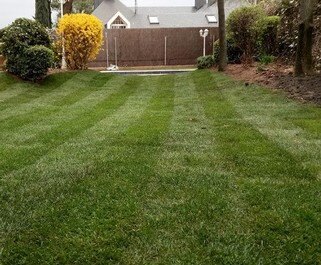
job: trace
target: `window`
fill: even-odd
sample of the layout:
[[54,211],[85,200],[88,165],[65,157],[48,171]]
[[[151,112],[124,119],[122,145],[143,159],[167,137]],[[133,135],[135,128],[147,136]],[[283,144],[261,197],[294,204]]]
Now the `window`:
[[111,29],[123,29],[127,28],[127,25],[120,16],[118,16],[111,25]]
[[208,23],[217,23],[218,22],[215,16],[213,15],[206,15],[206,16]]
[[150,24],[159,24],[159,20],[157,16],[149,16],[149,20]]

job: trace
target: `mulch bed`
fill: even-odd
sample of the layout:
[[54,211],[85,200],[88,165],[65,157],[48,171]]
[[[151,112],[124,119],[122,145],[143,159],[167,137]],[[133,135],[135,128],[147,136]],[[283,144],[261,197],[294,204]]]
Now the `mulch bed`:
[[279,89],[285,91],[288,96],[295,99],[305,102],[312,102],[321,106],[321,74],[316,74],[312,76],[302,77],[293,77],[293,67],[285,66],[281,64],[273,64],[265,67],[259,71],[257,65],[248,66],[240,65],[229,65],[226,72],[229,75],[238,80],[241,80],[248,84],[257,83],[273,89]]
[[321,106],[321,74],[317,75],[299,78],[293,78],[293,76],[286,75],[282,75],[275,78],[275,82],[277,88],[285,90],[292,98],[296,98],[305,101],[313,102]]

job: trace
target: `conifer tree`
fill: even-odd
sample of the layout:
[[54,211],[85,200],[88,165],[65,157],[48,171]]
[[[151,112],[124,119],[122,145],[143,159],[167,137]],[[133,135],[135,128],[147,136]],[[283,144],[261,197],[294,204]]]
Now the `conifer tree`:
[[48,28],[51,28],[52,24],[51,17],[51,1],[49,0],[36,0],[35,3],[35,11],[36,9],[35,15],[35,19]]

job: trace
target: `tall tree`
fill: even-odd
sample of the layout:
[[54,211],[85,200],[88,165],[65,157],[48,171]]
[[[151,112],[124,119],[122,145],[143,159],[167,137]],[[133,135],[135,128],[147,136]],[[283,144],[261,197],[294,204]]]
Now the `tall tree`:
[[224,0],[218,0],[217,2],[218,6],[219,24],[219,55],[218,70],[220,71],[224,71],[227,65],[227,49],[226,32],[226,28],[225,11]]
[[295,76],[301,76],[307,74],[311,74],[313,71],[313,57],[312,53],[313,43],[314,19],[314,11],[316,7],[317,1],[315,0],[300,0],[300,20],[298,34],[298,38],[296,58],[295,65]]
[[51,28],[52,24],[51,17],[51,1],[49,0],[36,0],[35,3],[35,19],[48,28]]
[[[64,14],[77,13],[84,13],[91,14],[94,8],[94,1],[92,0],[65,0],[64,3],[63,8]],[[52,0],[51,3],[52,8],[60,13],[60,0]]]
[[68,14],[72,13],[73,5],[74,0],[65,0],[65,2],[63,6],[63,8],[64,14]]
[[77,0],[79,1],[74,1],[73,7],[73,11],[76,13],[82,13],[91,14],[94,10],[94,4],[92,0]]
[[[63,7],[63,13],[66,14],[71,14],[73,9],[73,4],[74,0],[64,0]],[[52,0],[51,3],[51,7],[55,10],[59,12],[57,13],[60,13],[61,5],[61,0]]]

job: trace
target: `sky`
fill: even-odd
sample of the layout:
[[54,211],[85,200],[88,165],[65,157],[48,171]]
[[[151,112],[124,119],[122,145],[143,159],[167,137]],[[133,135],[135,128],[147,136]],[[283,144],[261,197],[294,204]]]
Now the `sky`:
[[[17,18],[24,17],[29,18],[33,18],[34,14],[34,5],[35,0],[0,0],[0,29],[6,26],[12,22]],[[169,5],[193,5],[194,0],[138,0],[138,4],[143,6],[146,5],[154,6]],[[121,0],[126,4],[132,6],[135,0]]]

